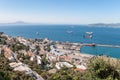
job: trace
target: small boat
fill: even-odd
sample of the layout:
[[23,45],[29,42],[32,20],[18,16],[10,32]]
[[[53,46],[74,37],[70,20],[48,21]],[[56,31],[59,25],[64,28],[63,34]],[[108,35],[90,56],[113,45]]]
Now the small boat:
[[91,44],[87,44],[84,46],[91,46],[95,47],[97,45],[93,43]]
[[86,32],[86,34],[82,37],[87,38],[92,38],[93,37],[92,33],[93,35],[93,32]]
[[86,34],[90,34],[89,35],[94,33],[92,32],[86,32]]
[[74,31],[65,31],[68,33],[72,33]]

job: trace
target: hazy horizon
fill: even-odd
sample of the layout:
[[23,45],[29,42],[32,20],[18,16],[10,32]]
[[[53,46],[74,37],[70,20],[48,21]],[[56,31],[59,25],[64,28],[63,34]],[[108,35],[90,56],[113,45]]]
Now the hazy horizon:
[[1,0],[0,5],[0,23],[10,23],[18,21],[22,21],[30,23],[34,23],[51,24],[83,24],[100,23],[119,23],[120,19],[120,9],[119,11],[120,5],[120,0]]
[[6,24],[29,24],[27,25],[31,24],[35,25],[33,24],[43,25],[41,24],[46,25],[93,25],[91,24],[95,25],[99,24],[97,25],[105,25],[114,24],[112,25],[116,24],[120,24],[120,22],[114,23],[99,23],[101,22],[95,23],[90,23],[86,24],[88,23],[84,24],[80,24],[79,23],[77,24],[76,24],[72,23],[74,24],[68,23],[43,23],[37,22],[39,23],[35,22],[30,22],[21,21],[17,21],[13,22],[3,22],[1,23],[0,21],[0,25],[3,24],[3,25]]

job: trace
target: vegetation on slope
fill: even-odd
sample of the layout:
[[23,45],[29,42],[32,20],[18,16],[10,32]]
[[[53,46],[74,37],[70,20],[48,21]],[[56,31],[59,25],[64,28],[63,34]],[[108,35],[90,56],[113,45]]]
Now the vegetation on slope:
[[9,65],[9,61],[4,57],[3,53],[1,54],[0,55],[0,80],[34,80],[34,79],[30,77],[31,76],[24,74],[26,73],[13,71],[12,70]]

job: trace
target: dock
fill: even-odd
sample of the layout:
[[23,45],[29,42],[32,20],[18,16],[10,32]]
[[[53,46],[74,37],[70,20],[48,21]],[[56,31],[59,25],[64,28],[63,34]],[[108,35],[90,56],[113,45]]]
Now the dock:
[[115,45],[103,44],[93,44],[87,43],[83,43],[82,46],[91,46],[95,47],[96,46],[107,47],[116,48],[120,48],[120,45]]
[[120,48],[120,45],[113,45],[101,44],[96,44],[96,46],[107,47],[116,48]]

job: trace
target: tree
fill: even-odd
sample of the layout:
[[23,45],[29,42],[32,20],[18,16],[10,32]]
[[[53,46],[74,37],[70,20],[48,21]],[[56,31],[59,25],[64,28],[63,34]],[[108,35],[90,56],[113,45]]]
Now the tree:
[[120,61],[118,60],[111,59],[107,57],[95,57],[91,59],[90,62],[89,66],[91,73],[93,76],[93,78],[104,79],[119,80],[120,80]]

